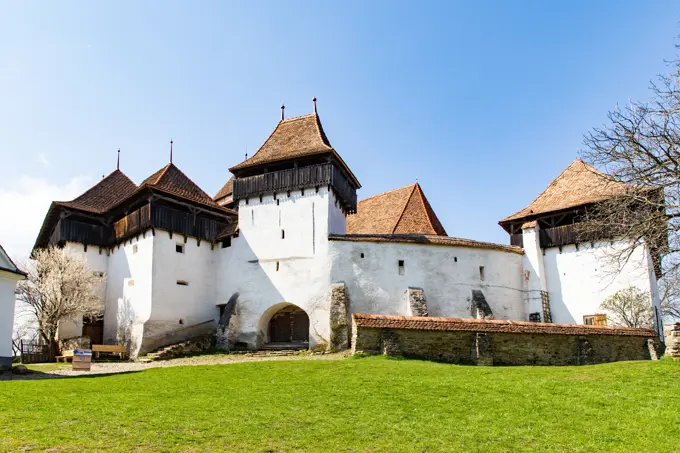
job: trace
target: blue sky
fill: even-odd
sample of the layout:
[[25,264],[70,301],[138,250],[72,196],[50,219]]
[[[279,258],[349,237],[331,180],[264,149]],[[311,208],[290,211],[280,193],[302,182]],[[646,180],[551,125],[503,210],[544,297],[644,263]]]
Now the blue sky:
[[584,132],[605,122],[607,112],[618,103],[647,98],[649,80],[666,69],[664,60],[674,58],[680,5],[671,1],[549,2],[229,2],[4,2],[0,8],[0,210],[21,220],[0,223],[0,240],[14,257],[28,254],[51,199],[71,198],[115,168],[116,150],[122,149],[122,170],[137,183],[167,163],[169,138],[175,141],[175,163],[212,196],[230,176],[227,169],[260,146],[277,122],[283,100],[288,117],[309,113],[314,95],[329,139],[362,182],[360,199],[419,180],[449,235],[505,243],[509,240],[496,221],[526,206],[580,152]]

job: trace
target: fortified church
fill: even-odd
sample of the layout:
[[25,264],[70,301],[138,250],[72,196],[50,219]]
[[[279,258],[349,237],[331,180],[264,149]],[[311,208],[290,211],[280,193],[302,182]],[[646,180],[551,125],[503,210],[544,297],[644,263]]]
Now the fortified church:
[[96,319],[78,319],[60,325],[59,338],[89,335],[93,343],[128,343],[132,356],[194,336],[216,331],[220,348],[312,347],[348,348],[351,313],[509,320],[548,323],[607,325],[607,315],[599,308],[602,301],[617,290],[633,285],[649,293],[657,316],[656,331],[662,334],[653,251],[639,248],[620,273],[612,272],[603,258],[623,243],[599,237],[580,244],[575,233],[584,209],[623,190],[580,160],[573,161],[529,206],[499,222],[509,235],[509,246],[448,236],[418,182],[357,202],[360,182],[325,134],[315,106],[314,113],[280,121],[256,153],[228,170],[233,174],[215,197],[211,197],[171,162],[137,185],[118,168],[73,201],[51,203],[34,247],[64,246],[84,256],[95,275],[101,277],[100,291],[104,315]]

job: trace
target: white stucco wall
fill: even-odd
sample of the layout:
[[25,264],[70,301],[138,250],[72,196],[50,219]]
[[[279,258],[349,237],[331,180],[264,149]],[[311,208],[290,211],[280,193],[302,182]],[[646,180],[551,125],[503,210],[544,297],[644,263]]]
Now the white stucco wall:
[[[429,316],[471,318],[472,314],[471,307],[471,290],[476,289],[482,291],[496,319],[525,319],[522,298],[522,254],[488,249],[419,244],[331,241],[330,257],[332,262],[332,282],[345,282],[348,291],[350,312],[396,315],[409,315],[406,293],[408,287],[423,288],[426,297]],[[403,276],[399,272],[398,260],[404,260]],[[480,266],[484,266],[484,279],[480,279]]]
[[[143,236],[129,240],[124,244],[112,248],[109,258],[108,271],[106,282],[106,303],[104,321],[104,340],[113,342],[129,340],[135,349],[140,347],[144,323],[149,319],[151,312],[152,281],[154,238],[150,231]],[[136,351],[131,351],[132,356]]]
[[[299,306],[310,316],[310,346],[329,341],[328,295],[331,282],[328,236],[330,227],[337,232],[344,231],[344,216],[336,205],[334,194],[325,188],[319,190],[291,191],[290,195],[278,194],[278,205],[273,196],[264,196],[261,203],[258,198],[251,198],[247,205],[244,199],[239,201],[239,237],[233,238],[231,247],[216,250],[217,290],[217,303],[227,303],[231,296],[238,292],[238,304],[241,341],[254,345],[260,335],[260,341],[265,340],[268,320],[282,304],[289,303]],[[281,229],[285,230],[285,239],[281,237]]]
[[[173,234],[171,239],[168,231],[156,230],[153,250],[152,303],[150,316],[145,329],[144,337],[155,337],[200,323],[217,319],[220,311],[216,306],[216,294],[215,289],[216,275],[214,261],[215,254],[210,243],[204,240],[199,243],[197,239],[190,237],[186,238],[181,235]],[[183,245],[184,253],[178,253],[175,248],[178,244]],[[177,281],[187,282],[188,286],[178,285]],[[217,244],[215,250],[220,249]]]
[[616,292],[629,286],[634,286],[651,294],[654,306],[659,307],[658,292],[650,255],[645,248],[638,248],[620,271],[607,257],[625,245],[623,243],[598,242],[590,244],[571,245],[547,248],[543,257],[553,322],[583,324],[583,315],[592,315],[606,312],[600,309],[600,304],[608,297]]
[[11,366],[12,348],[12,337],[14,320],[15,304],[15,293],[16,285],[21,276],[10,272],[0,271],[0,368],[7,365]]

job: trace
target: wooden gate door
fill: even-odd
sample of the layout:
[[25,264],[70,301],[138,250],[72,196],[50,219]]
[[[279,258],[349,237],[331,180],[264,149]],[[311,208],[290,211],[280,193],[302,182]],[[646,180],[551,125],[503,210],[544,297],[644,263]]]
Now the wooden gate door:
[[309,319],[306,313],[296,306],[291,305],[283,308],[272,317],[269,323],[269,339],[270,343],[307,343],[309,340]]
[[103,344],[103,319],[84,319],[83,323],[82,334],[84,336],[88,336],[90,339],[90,344]]

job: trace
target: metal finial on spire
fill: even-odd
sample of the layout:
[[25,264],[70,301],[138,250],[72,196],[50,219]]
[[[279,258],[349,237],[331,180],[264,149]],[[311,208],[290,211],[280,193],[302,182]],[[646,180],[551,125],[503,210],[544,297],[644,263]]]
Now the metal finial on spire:
[[117,170],[120,170],[120,149],[118,149],[117,154]]
[[173,161],[173,141],[171,138],[170,143],[170,163],[174,162]]
[[281,119],[283,122],[284,118],[284,114],[285,106],[282,102],[281,109]]
[[418,176],[416,176],[415,182],[418,183]]
[[313,101],[314,111],[315,115],[317,112],[317,98],[315,97],[311,100]]

